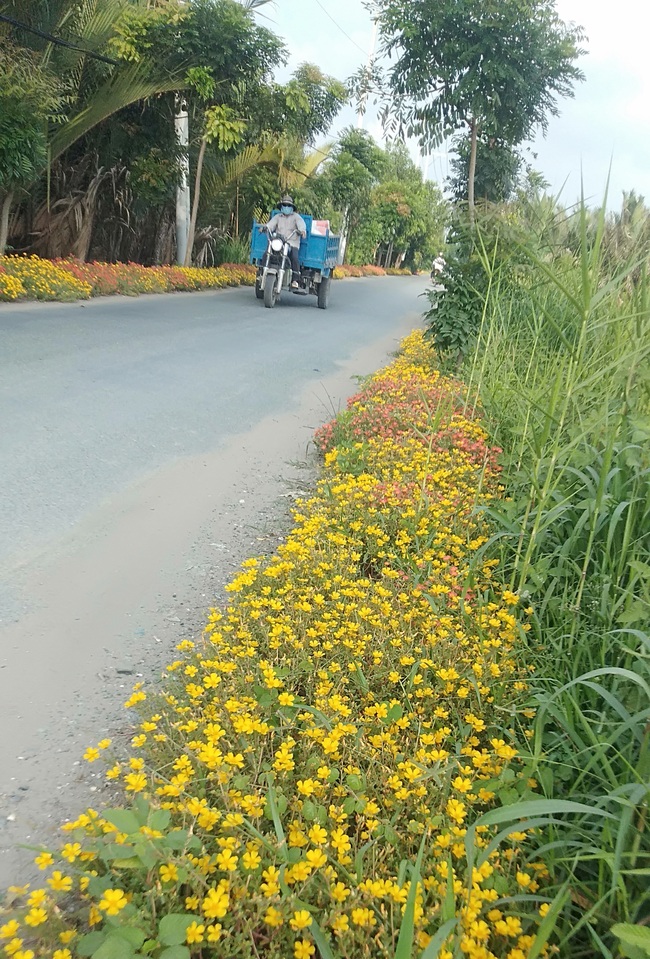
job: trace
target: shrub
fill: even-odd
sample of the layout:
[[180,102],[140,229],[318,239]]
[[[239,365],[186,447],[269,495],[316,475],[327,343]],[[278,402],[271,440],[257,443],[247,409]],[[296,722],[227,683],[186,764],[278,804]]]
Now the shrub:
[[374,265],[359,266],[348,264],[337,265],[332,275],[334,279],[347,277],[380,276],[386,275],[386,271],[382,268]]

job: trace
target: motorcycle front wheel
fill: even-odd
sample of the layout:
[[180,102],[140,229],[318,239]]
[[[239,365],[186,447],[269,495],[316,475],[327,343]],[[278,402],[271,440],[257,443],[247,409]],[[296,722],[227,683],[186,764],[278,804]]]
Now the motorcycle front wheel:
[[263,292],[264,304],[265,308],[274,308],[277,300],[276,281],[274,277],[267,277],[267,281]]

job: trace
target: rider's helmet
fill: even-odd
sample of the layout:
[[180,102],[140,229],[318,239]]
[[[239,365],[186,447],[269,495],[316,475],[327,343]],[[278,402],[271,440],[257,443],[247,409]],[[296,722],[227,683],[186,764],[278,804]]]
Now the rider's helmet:
[[291,196],[286,194],[281,198],[280,205],[281,210],[283,207],[290,206],[294,212],[295,210],[295,205]]

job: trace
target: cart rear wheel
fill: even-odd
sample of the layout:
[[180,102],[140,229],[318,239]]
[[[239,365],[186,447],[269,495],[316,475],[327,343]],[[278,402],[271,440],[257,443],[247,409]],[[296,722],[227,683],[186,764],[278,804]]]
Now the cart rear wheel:
[[272,308],[275,306],[277,298],[276,285],[276,277],[267,277],[267,281],[263,292],[264,304],[266,308]]
[[330,277],[323,277],[318,286],[318,309],[327,309],[328,305],[330,288]]
[[259,279],[256,279],[255,284],[255,294],[258,299],[264,299],[264,293],[261,287]]

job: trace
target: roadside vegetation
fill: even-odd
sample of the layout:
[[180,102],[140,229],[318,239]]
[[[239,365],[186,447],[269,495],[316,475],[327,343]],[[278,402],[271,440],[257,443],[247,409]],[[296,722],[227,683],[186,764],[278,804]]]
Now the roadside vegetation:
[[[368,380],[345,413],[316,433],[326,462],[315,494],[297,507],[295,529],[273,557],[249,560],[230,586],[231,605],[210,615],[203,643],[182,642],[161,692],[136,686],[126,706],[141,713],[130,759],[114,761],[106,774],[136,800],[123,809],[90,811],[65,826],[65,846],[40,852],[36,860],[47,876],[42,889],[12,890],[23,907],[0,930],[12,955],[43,950],[58,957],[148,954],[181,959],[207,951],[223,956],[364,956],[449,955],[456,936],[471,957],[544,943],[547,867],[530,851],[527,833],[506,810],[488,811],[506,797],[536,802],[538,785],[520,754],[535,713],[528,709],[529,674],[519,652],[533,611],[494,577],[495,562],[485,554],[491,527],[480,507],[496,502],[500,494],[497,456],[461,382],[432,370],[428,347],[415,332],[394,364]],[[111,753],[105,740],[86,751],[89,763]]]
[[[446,291],[433,294],[428,329],[408,337],[394,363],[367,380],[342,414],[315,434],[325,465],[315,493],[297,507],[293,532],[273,556],[249,559],[229,587],[230,605],[211,614],[201,643],[182,642],[160,690],[136,686],[126,705],[138,714],[129,756],[112,756],[108,739],[87,748],[88,762],[109,761],[107,776],[125,790],[123,807],[88,811],[66,825],[62,846],[37,851],[43,886],[12,889],[0,932],[7,956],[188,959],[192,956],[461,959],[646,956],[650,846],[646,824],[649,793],[650,419],[647,210],[631,196],[620,215],[562,210],[546,198],[522,197],[516,202],[475,212],[474,226],[458,217]],[[453,312],[465,318],[465,339],[448,336]]]
[[[497,13],[478,0],[430,5],[379,4],[381,42],[398,56],[388,77],[372,68],[356,77],[357,94],[384,96],[385,120],[429,143],[456,132],[452,215],[400,145],[381,149],[363,132],[348,129],[336,144],[314,148],[328,125],[314,126],[315,103],[330,123],[344,95],[335,82],[305,66],[285,88],[271,82],[271,36],[230,0],[204,1],[182,13],[168,4],[106,8],[101,37],[96,7],[74,28],[118,62],[89,76],[55,67],[63,120],[38,150],[30,127],[23,148],[39,169],[16,159],[4,166],[4,212],[11,236],[65,243],[41,284],[36,260],[4,258],[0,286],[8,299],[61,282],[83,294],[136,291],[119,284],[250,282],[250,270],[233,265],[248,249],[243,225],[290,187],[304,210],[327,217],[346,234],[349,261],[339,275],[374,275],[418,268],[437,248],[447,222],[446,266],[425,315],[426,329],[408,336],[393,364],[364,381],[346,410],[315,433],[324,471],[312,496],[297,506],[293,530],[274,556],[250,558],[229,587],[230,603],[210,614],[201,643],[182,641],[159,689],[135,688],[126,706],[136,716],[130,754],[115,757],[106,739],[85,752],[125,793],[120,808],[88,811],[65,825],[62,846],[36,851],[43,884],[11,890],[0,934],[8,958],[314,959],[647,959],[650,955],[650,312],[650,213],[642,197],[626,193],[620,212],[562,207],[530,168],[522,178],[521,142],[579,79],[580,30],[560,23],[551,0],[503,0]],[[155,155],[143,132],[156,126],[171,138],[175,94],[185,90],[198,134],[189,154],[194,174],[203,165],[193,260],[226,264],[213,271],[83,263],[95,250],[108,260],[137,255],[145,264],[164,260],[178,166],[153,176]],[[249,50],[251,85],[242,85],[234,59],[224,88],[211,73],[194,22],[208,7]],[[161,48],[159,86],[99,117],[101,97],[145,69],[152,47]],[[22,88],[30,111],[43,93],[38,71],[55,69],[36,49],[17,53],[7,82]],[[501,67],[513,76],[513,98],[495,98]],[[440,35],[441,62],[428,50],[432,23]],[[62,217],[48,233],[31,227]],[[475,44],[459,28],[471,19]]]
[[145,293],[165,293],[175,291],[189,291],[255,284],[255,269],[247,264],[225,264],[217,268],[145,267],[135,264],[84,263],[74,260],[47,260],[35,256],[17,257],[0,257],[0,301],[13,301],[24,299],[67,301],[114,294],[135,296]]
[[489,509],[493,531],[488,553],[499,558],[500,579],[535,608],[525,660],[533,667],[530,705],[537,711],[527,754],[546,798],[583,804],[583,812],[542,827],[535,839],[538,854],[549,869],[557,906],[554,937],[562,955],[577,957],[623,955],[635,958],[650,955],[649,838],[646,818],[650,793],[650,326],[650,211],[634,193],[625,196],[621,212],[591,211],[584,204],[566,211],[548,197],[521,197],[518,203],[485,209],[474,234],[458,223],[442,296],[431,293],[428,335],[447,369],[452,367],[481,401],[492,440],[504,449],[502,481],[509,497]]
[[[218,289],[242,285],[251,286],[255,283],[255,268],[248,264],[223,264],[216,268],[178,267],[146,267],[136,264],[83,263],[76,260],[48,260],[33,256],[0,257],[0,302],[14,302],[19,300],[66,301],[118,294],[133,296],[148,293],[188,292],[197,290]],[[391,268],[385,269],[374,265],[364,266],[343,265],[336,268],[333,278],[394,275],[411,275],[411,270]]]
[[[6,0],[0,22],[0,252],[34,254],[47,259],[170,265],[176,261],[175,195],[187,168],[192,200],[191,236],[185,266],[206,267],[247,260],[251,219],[269,214],[283,192],[291,192],[303,212],[327,219],[347,236],[347,263],[395,268],[427,266],[441,247],[447,211],[438,188],[426,181],[402,144],[381,148],[366,133],[350,128],[335,140],[326,137],[348,94],[347,86],[312,64],[302,64],[287,83],[279,84],[273,76],[288,57],[284,43],[256,17],[259,0],[243,4],[230,0],[196,0],[185,4],[172,0],[58,0],[46,4],[33,0]],[[183,108],[188,113],[189,143],[185,147],[177,136],[175,118]]]

